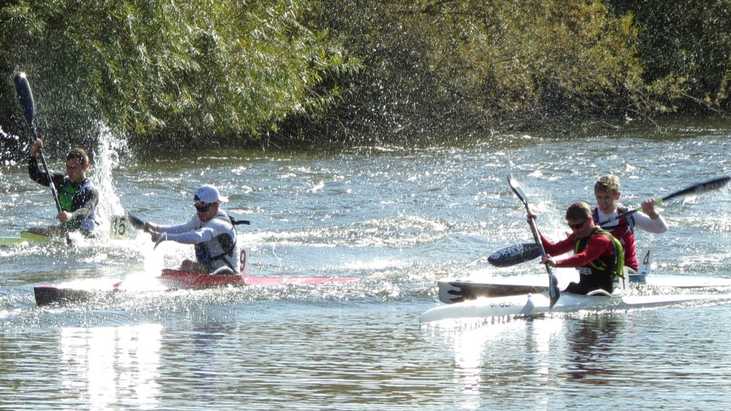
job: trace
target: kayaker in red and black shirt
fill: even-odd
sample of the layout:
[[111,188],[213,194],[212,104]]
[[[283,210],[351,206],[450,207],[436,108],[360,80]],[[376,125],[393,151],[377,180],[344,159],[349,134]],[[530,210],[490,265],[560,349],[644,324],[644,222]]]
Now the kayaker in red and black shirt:
[[[541,239],[547,254],[541,261],[555,267],[576,267],[579,271],[580,279],[579,283],[571,282],[564,291],[579,294],[586,294],[594,290],[602,289],[610,293],[613,291],[615,279],[623,277],[624,251],[620,242],[608,232],[603,230],[594,223],[590,206],[582,201],[571,205],[566,212],[566,220],[572,232],[567,238],[556,243],[551,242],[541,235]],[[575,255],[557,260],[553,257],[570,251],[574,251]]]
[[87,153],[81,148],[72,149],[66,156],[66,175],[59,173],[50,172],[51,180],[39,167],[37,158],[43,146],[43,141],[39,138],[33,143],[29,160],[29,175],[32,180],[44,186],[49,186],[52,181],[56,189],[61,210],[57,215],[60,225],[43,228],[33,228],[29,230],[36,233],[46,235],[62,235],[68,231],[79,230],[86,235],[92,235],[97,226],[96,215],[96,209],[99,199],[98,192],[91,182],[86,176],[86,172],[90,169],[90,162]]

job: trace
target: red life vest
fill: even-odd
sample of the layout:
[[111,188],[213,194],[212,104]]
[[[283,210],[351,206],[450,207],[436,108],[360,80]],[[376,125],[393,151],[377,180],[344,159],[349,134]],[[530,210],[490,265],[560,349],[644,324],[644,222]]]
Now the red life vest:
[[[634,233],[635,221],[632,215],[625,215],[619,219],[616,227],[606,228],[612,235],[620,241],[624,249],[625,255],[624,262],[626,266],[631,268],[636,271],[639,269],[639,262],[637,257],[636,242],[636,238]],[[607,222],[598,222],[598,208],[593,208],[593,218],[597,225],[601,225]],[[620,215],[628,211],[628,208],[617,208],[617,213]]]

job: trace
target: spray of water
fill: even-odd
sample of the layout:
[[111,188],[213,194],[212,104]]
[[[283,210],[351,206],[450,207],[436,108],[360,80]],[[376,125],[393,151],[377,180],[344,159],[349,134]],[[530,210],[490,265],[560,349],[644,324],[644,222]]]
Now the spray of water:
[[[98,142],[95,151],[95,167],[91,178],[99,193],[98,213],[101,224],[99,237],[106,239],[128,239],[137,235],[128,223],[125,233],[114,232],[115,219],[126,215],[115,185],[113,171],[121,166],[123,159],[129,157],[130,153],[126,139],[116,136],[106,125],[99,123],[97,137]],[[149,273],[159,273],[164,266],[164,258],[162,253],[156,251],[151,247],[140,244],[146,244],[150,245],[148,236],[141,242],[137,241],[131,242],[127,241],[115,243],[115,247],[128,247],[141,254],[144,267],[143,271],[125,278],[125,287],[129,288],[135,285],[145,284],[149,285]]]
[[16,165],[16,161],[14,157],[10,147],[14,147],[18,145],[19,137],[15,135],[5,132],[0,126],[0,166],[12,166]]
[[129,153],[126,140],[115,136],[107,126],[103,124],[98,124],[98,143],[94,155],[95,163],[93,172],[91,178],[99,193],[98,213],[100,222],[100,230],[101,238],[110,238],[111,231],[114,216],[124,216],[124,210],[114,185],[113,170],[120,165],[120,158]]

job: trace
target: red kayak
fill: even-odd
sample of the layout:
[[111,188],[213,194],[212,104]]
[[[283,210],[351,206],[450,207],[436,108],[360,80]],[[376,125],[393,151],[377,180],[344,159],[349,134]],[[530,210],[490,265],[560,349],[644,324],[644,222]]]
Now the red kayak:
[[247,285],[245,277],[239,274],[221,274],[211,275],[204,273],[189,272],[172,269],[163,269],[159,278],[162,283],[168,287],[175,289],[200,289],[218,287],[232,285],[238,286]]
[[189,272],[173,269],[163,269],[159,280],[169,288],[178,289],[200,289],[218,287],[231,285],[236,286],[265,286],[288,285],[304,285],[345,284],[357,281],[357,277],[306,277],[284,276],[249,276],[237,274],[217,274],[213,275],[202,273],[197,273]]
[[[172,269],[163,269],[161,275],[158,279],[170,290],[179,289],[200,289],[231,286],[277,286],[292,285],[305,286],[346,284],[359,281],[357,277],[307,277],[285,276],[249,276],[238,274],[209,274],[183,271]],[[109,291],[66,288],[44,285],[34,287],[35,303],[40,306],[56,303],[71,303],[87,301],[95,297],[121,292],[121,281],[113,285],[113,290]]]

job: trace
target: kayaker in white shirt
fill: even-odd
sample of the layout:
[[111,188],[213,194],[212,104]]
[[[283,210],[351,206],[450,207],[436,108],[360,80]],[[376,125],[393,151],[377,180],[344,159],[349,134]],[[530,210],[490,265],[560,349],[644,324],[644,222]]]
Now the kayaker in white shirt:
[[593,218],[600,227],[611,232],[614,237],[620,240],[625,250],[625,265],[635,271],[639,270],[639,264],[637,253],[636,238],[634,233],[635,227],[657,235],[666,232],[668,227],[665,221],[655,208],[655,199],[648,199],[642,202],[641,206],[642,212],[638,211],[627,215],[621,215],[629,210],[619,202],[621,194],[619,177],[612,175],[607,175],[599,178],[595,184],[594,189],[597,205],[593,210]]
[[194,205],[197,213],[186,223],[178,225],[157,225],[145,222],[145,228],[151,235],[153,241],[174,241],[185,244],[195,244],[196,261],[184,260],[180,267],[181,271],[211,273],[239,273],[239,256],[235,226],[227,213],[220,208],[221,203],[227,202],[228,198],[221,195],[216,187],[211,185],[203,185],[196,192],[194,196]]

